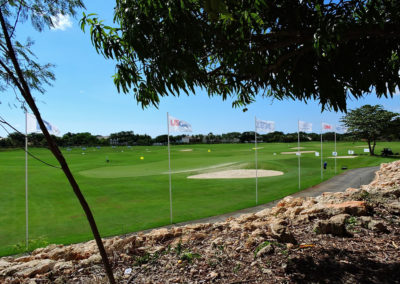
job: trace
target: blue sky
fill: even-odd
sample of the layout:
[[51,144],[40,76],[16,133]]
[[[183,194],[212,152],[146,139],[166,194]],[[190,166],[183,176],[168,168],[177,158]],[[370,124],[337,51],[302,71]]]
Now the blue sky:
[[[18,26],[18,37],[23,40],[29,35],[35,42],[33,50],[41,63],[52,63],[56,65],[54,69],[56,80],[51,87],[47,87],[45,94],[36,94],[37,103],[44,119],[57,126],[62,134],[69,132],[90,132],[94,134],[106,135],[120,131],[133,131],[140,134],[147,134],[154,137],[167,132],[166,113],[190,123],[193,129],[193,134],[206,134],[210,132],[218,134],[236,131],[241,132],[254,130],[254,116],[260,119],[276,121],[276,131],[291,132],[297,131],[297,119],[313,123],[313,132],[319,132],[321,121],[332,124],[338,124],[343,113],[327,112],[321,113],[321,106],[312,100],[307,104],[295,101],[280,101],[258,98],[256,103],[249,106],[247,112],[243,113],[241,109],[233,109],[230,101],[222,101],[219,97],[209,98],[203,90],[196,90],[196,94],[189,97],[185,95],[179,98],[171,97],[162,99],[158,109],[151,107],[144,110],[137,104],[132,95],[119,94],[113,84],[114,64],[96,53],[91,43],[89,33],[84,34],[77,23],[83,13],[79,12],[76,19],[72,18],[58,29],[49,30],[39,33],[33,30],[28,22]],[[1,95],[0,115],[20,130],[24,131],[24,115],[11,89]],[[399,94],[392,99],[377,99],[373,93],[358,101],[352,100],[348,101],[348,108],[353,109],[366,104],[380,104],[390,111],[400,112]],[[91,1],[85,1],[86,13],[96,13],[107,23],[112,24],[114,1]],[[0,136],[6,136],[5,131],[0,128]]]

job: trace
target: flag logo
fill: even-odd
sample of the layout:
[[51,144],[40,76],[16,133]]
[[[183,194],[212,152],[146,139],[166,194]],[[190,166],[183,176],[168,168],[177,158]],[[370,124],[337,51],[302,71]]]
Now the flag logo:
[[343,126],[336,126],[336,132],[347,133],[348,132],[348,128]]
[[275,130],[275,122],[273,121],[268,121],[260,120],[256,119],[256,131],[268,133],[276,131]]
[[190,124],[185,121],[169,116],[169,125],[170,131],[181,132],[192,132],[192,128]]
[[329,124],[326,123],[322,123],[322,129],[325,130],[333,130],[333,126]]
[[[41,132],[40,126],[36,118],[33,114],[27,113],[27,132],[30,133],[36,133]],[[46,128],[50,134],[57,135],[61,134],[60,133],[59,129],[55,126],[48,122],[44,120],[43,119],[43,123],[44,123]]]
[[298,127],[299,131],[306,132],[312,132],[312,123],[302,121],[298,121]]

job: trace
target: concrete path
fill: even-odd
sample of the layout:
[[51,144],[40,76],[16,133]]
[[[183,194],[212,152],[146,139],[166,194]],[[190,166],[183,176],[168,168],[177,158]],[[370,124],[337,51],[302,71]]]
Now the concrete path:
[[[358,188],[362,185],[368,184],[375,178],[375,172],[379,170],[379,166],[374,167],[368,167],[349,170],[332,178],[317,185],[291,195],[289,196],[298,197],[315,197],[324,192],[340,192],[345,191],[348,187]],[[257,212],[267,208],[273,208],[281,199],[264,204],[216,216],[174,224],[174,225],[165,226],[166,229],[175,226],[181,226],[189,224],[204,223],[213,223],[225,221],[228,217],[238,217],[243,214]],[[152,230],[146,230],[147,232]]]

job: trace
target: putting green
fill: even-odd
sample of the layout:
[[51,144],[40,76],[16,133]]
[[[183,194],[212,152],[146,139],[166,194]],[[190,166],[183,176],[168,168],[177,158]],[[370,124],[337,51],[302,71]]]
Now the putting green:
[[[86,177],[95,178],[123,178],[130,177],[147,176],[165,174],[169,174],[169,172],[155,170],[159,167],[159,163],[148,163],[143,165],[119,166],[101,167],[83,171],[79,172],[79,174]],[[223,168],[224,169],[232,168],[233,165],[238,165],[239,163],[234,162],[230,163],[226,163],[213,165],[207,167],[187,169],[183,170],[177,170],[171,171],[172,174],[207,171],[212,170],[219,169]],[[238,167],[247,165],[245,164],[241,164]]]

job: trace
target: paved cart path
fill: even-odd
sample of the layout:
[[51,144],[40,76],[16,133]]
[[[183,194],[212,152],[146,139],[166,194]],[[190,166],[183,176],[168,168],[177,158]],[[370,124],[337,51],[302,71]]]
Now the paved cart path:
[[[349,170],[317,185],[293,194],[289,196],[298,197],[315,197],[324,192],[344,192],[348,187],[358,188],[362,185],[368,184],[375,178],[375,172],[379,170],[379,165],[374,167],[368,167]],[[225,221],[228,217],[238,217],[243,214],[257,212],[267,208],[273,208],[281,199],[264,204],[220,215],[179,223],[172,225],[164,226],[167,228],[174,226],[181,226],[189,224],[204,223],[213,223]],[[152,230],[152,229],[144,231],[147,232]]]

